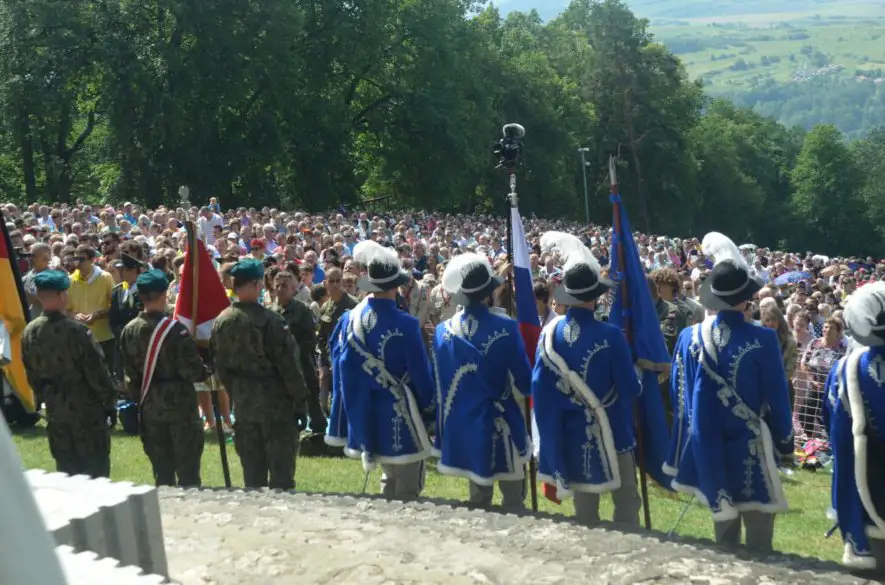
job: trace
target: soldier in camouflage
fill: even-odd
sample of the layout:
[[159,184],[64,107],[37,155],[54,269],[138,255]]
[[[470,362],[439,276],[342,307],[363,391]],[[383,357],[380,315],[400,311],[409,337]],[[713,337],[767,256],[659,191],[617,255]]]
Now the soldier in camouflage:
[[249,488],[267,487],[293,490],[296,458],[299,445],[299,429],[296,421],[304,418],[307,389],[301,369],[299,354],[295,341],[284,318],[258,303],[265,270],[260,262],[250,257],[237,263],[229,270],[237,300],[214,320],[210,345],[218,377],[229,393],[236,413],[235,432],[235,446],[242,464],[245,486]]
[[280,270],[275,267],[270,270],[277,301],[271,306],[271,310],[282,316],[294,338],[297,345],[301,368],[308,389],[307,406],[309,422],[308,428],[315,436],[319,436],[320,444],[323,445],[322,438],[326,431],[326,418],[320,404],[319,395],[319,384],[317,378],[315,357],[317,320],[308,305],[301,301],[295,299],[296,286],[297,282],[294,274],[287,270]]
[[663,300],[658,293],[657,284],[652,275],[647,275],[647,282],[654,304],[668,351],[671,357],[680,331],[677,327],[678,309],[673,303]]
[[[139,427],[144,450],[151,462],[156,485],[178,485],[184,487],[197,487],[201,486],[200,469],[204,440],[194,383],[203,381],[210,375],[201,358],[196,344],[184,325],[166,315],[166,293],[170,285],[164,273],[158,270],[151,270],[138,276],[135,286],[145,309],[124,327],[120,339],[125,378],[131,399],[139,405]],[[150,377],[145,385],[145,375]],[[157,355],[151,363],[151,355]]]
[[115,388],[104,362],[104,356],[88,327],[66,316],[67,296],[70,280],[63,271],[47,270],[35,275],[33,283],[43,310],[42,315],[28,324],[24,331],[22,340],[23,360],[29,382],[35,393],[38,403],[45,401],[49,447],[58,471],[72,475],[83,474],[93,477],[108,477],[110,470],[110,438],[105,413],[113,407]]
[[695,324],[696,310],[681,297],[681,281],[676,271],[671,268],[661,268],[653,271],[652,276],[657,286],[658,293],[661,299],[672,304],[676,307],[675,327],[677,336],[683,329]]
[[317,333],[317,344],[319,351],[320,384],[321,390],[320,401],[324,408],[328,409],[329,398],[331,389],[331,364],[329,356],[329,344],[332,334],[342,315],[356,306],[360,301],[345,292],[342,287],[342,271],[338,268],[330,268],[326,273],[325,285],[329,299],[322,305]]

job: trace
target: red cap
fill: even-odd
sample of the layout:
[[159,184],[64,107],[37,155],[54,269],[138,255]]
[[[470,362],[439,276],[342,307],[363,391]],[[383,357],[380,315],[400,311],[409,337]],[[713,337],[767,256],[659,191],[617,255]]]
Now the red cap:
[[265,244],[263,240],[256,238],[255,238],[250,241],[250,248],[264,248]]

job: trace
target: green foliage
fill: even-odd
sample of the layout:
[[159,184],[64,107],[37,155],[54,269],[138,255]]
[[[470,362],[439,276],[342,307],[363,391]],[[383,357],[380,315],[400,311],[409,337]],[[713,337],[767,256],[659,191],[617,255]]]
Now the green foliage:
[[[607,158],[619,152],[621,192],[638,228],[666,233],[700,235],[711,228],[771,246],[782,243],[836,253],[873,252],[882,236],[885,133],[863,133],[885,112],[882,90],[871,84],[841,81],[823,91],[810,83],[787,86],[760,81],[755,89],[759,112],[703,97],[701,81],[692,81],[682,62],[619,0],[574,0],[560,16],[545,23],[536,11],[501,14],[496,8],[467,0],[280,0],[199,2],[127,0],[0,0],[0,126],[0,187],[2,198],[20,201],[139,201],[149,206],[177,203],[179,185],[189,185],[194,202],[216,195],[224,206],[293,206],[318,211],[383,196],[391,206],[503,214],[506,179],[489,152],[503,124],[516,120],[527,128],[525,164],[520,173],[519,190],[522,212],[583,219],[584,195],[578,147],[587,147],[590,218],[601,223],[609,219]],[[754,44],[789,33],[801,61],[827,51],[789,26],[760,33],[727,23],[712,26],[714,42],[697,42],[708,65],[769,72],[791,62],[776,51],[761,51]],[[851,118],[839,127],[858,140],[848,145],[832,127],[803,131],[833,114]],[[714,41],[721,30],[730,36],[755,33],[757,40]],[[765,110],[777,98],[791,110]],[[848,96],[837,104],[825,97],[841,91]],[[869,105],[850,110],[862,98]],[[790,121],[785,127],[767,115]]]

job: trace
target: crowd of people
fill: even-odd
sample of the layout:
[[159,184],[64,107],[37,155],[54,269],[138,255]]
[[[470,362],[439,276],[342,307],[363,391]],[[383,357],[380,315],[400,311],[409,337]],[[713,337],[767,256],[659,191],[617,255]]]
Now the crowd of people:
[[[613,300],[608,268],[613,251],[611,228],[530,217],[524,219],[538,320],[554,343],[541,339],[535,373],[510,366],[522,342],[492,355],[489,348],[513,331],[490,306],[506,312],[513,304],[513,289],[503,284],[513,268],[506,247],[506,220],[495,216],[340,210],[324,214],[241,208],[224,210],[214,198],[206,206],[148,209],[135,205],[3,205],[3,214],[19,261],[32,319],[46,310],[42,298],[84,326],[99,348],[108,379],[94,383],[140,400],[151,386],[134,363],[145,360],[161,317],[133,332],[148,303],[159,314],[175,301],[184,261],[185,221],[192,221],[212,256],[235,309],[216,320],[212,344],[215,366],[198,365],[195,346],[178,349],[185,384],[205,384],[213,368],[234,402],[222,391],[217,413],[206,393],[197,393],[205,431],[221,416],[226,429],[234,428],[248,487],[269,486],[292,488],[294,464],[289,420],[260,421],[281,410],[256,394],[255,379],[273,379],[272,366],[283,358],[262,352],[272,345],[284,348],[287,330],[298,347],[289,382],[280,382],[279,397],[306,405],[298,409],[299,429],[310,429],[305,444],[343,446],[345,454],[362,458],[367,471],[380,461],[383,469],[382,492],[392,497],[415,497],[420,491],[424,458],[432,452],[441,455],[439,470],[470,479],[472,504],[487,505],[497,481],[508,505],[519,506],[525,497],[522,467],[531,445],[509,400],[516,394],[539,396],[539,389],[558,387],[555,379],[570,379],[582,413],[579,421],[568,403],[547,409],[555,396],[535,406],[541,442],[539,476],[562,495],[575,493],[577,514],[589,525],[598,521],[598,493],[615,492],[616,520],[639,522],[632,451],[635,445],[629,408],[599,426],[591,415],[638,394],[626,345],[614,327],[593,339],[615,349],[623,368],[584,365],[581,383],[568,376],[581,332],[607,320]],[[731,357],[739,340],[765,345],[764,338],[732,321],[736,310],[742,323],[772,329],[784,382],[781,397],[778,382],[773,417],[788,421],[789,433],[774,421],[775,441],[814,455],[829,453],[828,380],[835,364],[852,348],[843,311],[855,292],[885,279],[885,263],[871,258],[837,258],[744,245],[730,263],[745,267],[745,283],[731,289],[719,258],[699,239],[635,233],[635,240],[664,337],[675,364],[694,360],[697,371],[703,370],[698,347],[708,343],[701,326],[713,312],[721,311],[711,344]],[[473,383],[499,393],[495,380],[513,379],[500,401],[501,414],[490,423],[498,432],[487,436],[490,461],[463,456],[470,451],[441,429],[473,425],[449,406],[462,376],[474,373]],[[154,462],[170,459],[171,447],[158,438],[144,443],[160,483],[198,483],[202,438],[164,430],[193,447],[187,474]],[[389,420],[400,420],[380,439],[367,424],[357,389],[375,383],[391,390]],[[715,501],[701,479],[686,490],[723,514],[717,521],[717,540],[735,540],[734,502]],[[770,484],[766,504],[749,497],[771,478],[761,471],[745,487],[746,510],[781,511]],[[750,515],[747,538],[770,548],[772,525]],[[685,396],[670,391],[670,409],[677,429]],[[433,392],[424,376],[428,355],[436,368]],[[557,453],[560,423],[574,442]],[[84,441],[75,424],[56,440]],[[756,449],[755,444],[734,446],[736,462]],[[417,399],[393,382],[407,376]],[[32,363],[28,373],[52,366],[50,358]],[[435,414],[427,412],[437,391],[443,394]],[[595,389],[619,388],[611,402]],[[41,291],[64,293],[65,307]],[[741,387],[735,365],[732,379],[721,383]],[[280,331],[264,310],[282,317]],[[158,376],[155,384],[183,383]],[[383,358],[389,341],[396,357]],[[173,425],[163,414],[155,424]],[[107,474],[99,464],[89,472]]]
[[[214,258],[232,297],[228,269],[242,257],[256,258],[268,269],[261,302],[269,307],[277,300],[272,278],[281,270],[292,274],[296,298],[308,305],[318,326],[315,335],[298,341],[318,356],[318,377],[324,403],[328,403],[330,385],[329,336],[342,313],[355,305],[361,293],[356,286],[360,271],[351,258],[355,244],[369,239],[394,248],[414,277],[400,289],[399,305],[419,320],[426,337],[457,310],[439,281],[445,264],[460,253],[475,252],[486,256],[501,275],[509,270],[504,219],[495,216],[439,215],[421,212],[389,213],[347,212],[320,214],[239,208],[222,211],[216,198],[203,207],[145,209],[128,202],[118,208],[108,205],[4,205],[4,214],[19,258],[33,318],[41,313],[31,280],[44,269],[59,268],[69,273],[76,284],[71,290],[69,310],[75,319],[89,325],[118,381],[123,378],[117,345],[123,326],[139,312],[123,281],[127,257],[165,272],[170,280],[168,302],[174,306],[183,260],[185,220],[193,220]],[[885,265],[870,258],[836,258],[779,251],[748,245],[743,247],[750,264],[768,284],[749,311],[754,320],[777,330],[784,354],[784,366],[793,391],[797,447],[815,453],[826,436],[821,424],[822,387],[831,366],[847,348],[840,308],[856,287],[885,277]],[[643,264],[648,269],[664,332],[671,350],[679,331],[704,317],[695,296],[713,264],[702,252],[699,239],[636,233],[636,241]],[[562,277],[555,255],[540,251],[540,235],[551,228],[579,235],[604,268],[611,256],[611,229],[532,217],[525,219],[539,317],[542,325],[564,310],[549,294]],[[201,410],[207,430],[216,424],[207,394],[200,394]],[[220,407],[226,431],[232,427],[229,403],[225,396]],[[606,318],[611,296],[599,300],[598,317]],[[503,307],[511,302],[503,290],[496,301]],[[137,263],[130,262],[130,280],[137,274]]]

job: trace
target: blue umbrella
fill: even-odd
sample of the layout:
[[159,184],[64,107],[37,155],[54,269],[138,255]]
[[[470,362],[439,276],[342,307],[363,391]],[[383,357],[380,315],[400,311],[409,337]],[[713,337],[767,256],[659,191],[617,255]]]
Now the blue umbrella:
[[804,271],[793,271],[781,275],[775,279],[775,283],[777,286],[781,286],[789,284],[793,284],[803,280],[810,280],[812,277],[811,273]]

